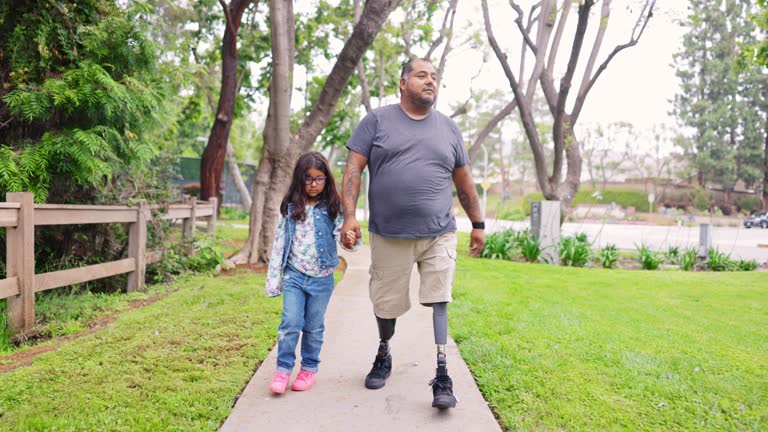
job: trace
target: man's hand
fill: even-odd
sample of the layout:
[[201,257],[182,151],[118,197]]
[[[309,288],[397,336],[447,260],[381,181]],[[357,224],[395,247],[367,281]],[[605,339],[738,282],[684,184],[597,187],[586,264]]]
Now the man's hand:
[[346,248],[351,249],[354,247],[358,240],[362,237],[360,225],[356,218],[352,217],[346,217],[341,229],[341,235],[342,243]]
[[475,257],[479,256],[480,252],[482,251],[484,246],[485,240],[484,230],[480,229],[473,229],[471,232],[470,248],[470,252],[471,256]]

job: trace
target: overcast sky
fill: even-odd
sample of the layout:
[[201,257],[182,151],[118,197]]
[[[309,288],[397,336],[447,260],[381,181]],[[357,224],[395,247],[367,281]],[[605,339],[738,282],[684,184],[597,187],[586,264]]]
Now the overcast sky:
[[[684,30],[676,21],[686,17],[687,7],[685,0],[659,0],[656,6],[656,11],[638,45],[624,50],[615,57],[591,90],[579,121],[582,127],[589,124],[622,121],[633,123],[638,129],[646,129],[657,123],[675,124],[670,114],[672,99],[677,90],[678,82],[672,65],[674,52],[679,51]],[[470,77],[477,73],[482,56],[479,50],[463,46],[452,53],[448,63],[438,108],[444,112],[450,111],[450,104],[465,100],[469,95]],[[638,0],[614,0],[607,33],[598,60],[598,66],[615,45],[628,41],[637,11]],[[514,15],[507,0],[489,0],[494,34],[502,48],[511,52],[517,50],[521,40],[513,21]],[[497,88],[511,92],[508,82],[497,59],[488,48],[491,53],[480,77],[474,80],[474,87]],[[483,19],[479,1],[459,1],[456,25],[464,30],[473,26],[482,30]],[[579,65],[585,64],[593,39],[588,37],[584,45],[584,53]],[[556,63],[562,68],[567,61],[567,51],[563,50]],[[517,73],[519,62],[519,53],[517,57],[510,55],[511,68]],[[527,13],[532,1],[523,0],[518,2]],[[574,7],[568,20],[571,25],[575,25],[576,15]],[[570,42],[561,42],[561,48],[570,48]],[[593,32],[597,21],[594,17],[590,23]],[[580,83],[581,75],[576,76],[574,87]],[[599,1],[593,13],[599,13]],[[528,56],[527,64],[532,64],[532,57]],[[487,45],[487,39],[483,33],[483,42]],[[569,101],[573,101],[574,90]]]

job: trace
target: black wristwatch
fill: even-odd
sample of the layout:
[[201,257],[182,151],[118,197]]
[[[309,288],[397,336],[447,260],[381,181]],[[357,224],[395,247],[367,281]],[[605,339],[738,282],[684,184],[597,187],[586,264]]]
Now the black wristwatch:
[[482,222],[472,222],[472,228],[475,229],[479,229],[483,230],[485,229],[485,225],[484,221],[480,221]]

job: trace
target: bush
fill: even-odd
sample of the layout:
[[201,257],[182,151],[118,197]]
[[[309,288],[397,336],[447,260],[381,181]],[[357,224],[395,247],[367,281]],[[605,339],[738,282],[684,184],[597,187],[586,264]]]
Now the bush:
[[693,206],[700,211],[707,211],[710,207],[710,197],[709,192],[701,188],[694,189],[694,193],[692,201]]
[[250,217],[250,213],[239,208],[229,207],[222,207],[220,211],[220,218],[224,220],[238,220],[247,219]]
[[513,221],[520,221],[525,220],[526,216],[524,212],[520,209],[513,209],[511,210],[504,210],[496,215],[496,219],[506,220]]
[[598,256],[602,267],[607,269],[608,268],[613,268],[618,260],[618,250],[616,246],[612,244],[605,245],[605,247],[601,249]]
[[677,265],[675,264],[679,264],[680,258],[680,248],[677,246],[669,246],[667,250],[664,254],[664,259],[667,263]]
[[740,211],[746,211],[750,213],[760,208],[761,204],[760,199],[754,196],[740,198],[736,200],[737,205]]
[[708,265],[711,271],[728,271],[734,269],[734,263],[730,260],[730,255],[720,251],[715,247],[709,248],[708,257]]
[[752,271],[756,270],[758,266],[758,262],[755,260],[738,260],[735,264],[735,270],[738,271]]
[[638,249],[640,263],[642,268],[645,270],[656,270],[662,262],[662,259],[658,257],[657,253],[651,250],[647,247],[645,245],[641,245]]
[[567,266],[582,267],[588,263],[591,257],[591,249],[585,234],[578,234],[573,237],[563,237],[558,244],[558,253],[560,258],[561,264]]
[[[640,191],[630,190],[608,190],[596,192],[595,190],[589,189],[585,189],[577,192],[570,204],[573,206],[583,204],[607,204],[612,202],[624,208],[633,207],[641,211],[649,211],[650,209],[646,193]],[[541,193],[532,193],[525,196],[527,202],[523,210],[527,217],[530,213],[530,202],[545,200]]]
[[537,262],[541,254],[541,245],[539,240],[527,229],[519,232],[513,237],[515,245],[527,262]]
[[679,256],[679,264],[681,269],[685,271],[693,270],[698,258],[697,255],[698,250],[694,247],[687,247]]
[[511,255],[511,242],[508,242],[503,232],[501,233],[493,233],[487,236],[483,249],[480,254],[481,258],[498,259],[509,259]]

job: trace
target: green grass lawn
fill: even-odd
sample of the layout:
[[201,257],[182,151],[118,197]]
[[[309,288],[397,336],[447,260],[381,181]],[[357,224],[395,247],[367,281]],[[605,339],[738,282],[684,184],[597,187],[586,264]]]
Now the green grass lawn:
[[123,313],[104,330],[62,344],[59,349],[36,358],[32,364],[0,375],[0,429],[27,431],[71,430],[178,431],[216,430],[229,414],[237,396],[273,346],[282,303],[280,299],[267,299],[263,292],[264,274],[241,273],[228,277],[195,276],[177,281],[177,291],[151,305]]
[[[584,269],[467,258],[463,255],[459,260],[449,327],[486,400],[508,430],[672,430],[689,431],[712,430],[768,430],[768,273],[704,273]],[[459,242],[465,250],[468,238],[462,235]]]

